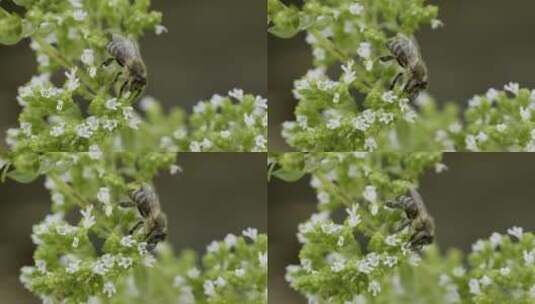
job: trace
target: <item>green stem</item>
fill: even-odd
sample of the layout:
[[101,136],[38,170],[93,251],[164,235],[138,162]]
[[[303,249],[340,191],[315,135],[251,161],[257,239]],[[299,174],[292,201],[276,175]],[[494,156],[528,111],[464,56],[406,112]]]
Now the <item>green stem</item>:
[[[46,43],[42,38],[36,37],[33,39],[38,43],[41,48],[46,54],[48,56],[60,64],[63,68],[68,69],[73,69],[76,65],[72,63],[61,55],[61,54],[58,50],[48,43]],[[84,86],[81,87],[85,94],[92,98],[96,97],[96,89],[92,87],[89,83],[90,83],[89,78],[84,71],[80,69],[78,74],[80,79]]]
[[76,191],[66,183],[60,178],[58,176],[51,174],[50,177],[53,181],[56,186],[60,188],[63,192],[68,194],[73,198],[78,201],[80,207],[84,208],[85,207],[91,205],[88,201],[83,198],[83,196]]

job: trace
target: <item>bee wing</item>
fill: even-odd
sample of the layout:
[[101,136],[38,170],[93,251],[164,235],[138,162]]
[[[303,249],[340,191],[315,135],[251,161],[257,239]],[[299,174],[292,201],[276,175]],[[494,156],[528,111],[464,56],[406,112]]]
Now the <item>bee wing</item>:
[[418,191],[414,188],[411,188],[410,191],[411,196],[420,208],[423,208],[425,211],[425,205],[423,200],[421,196]]

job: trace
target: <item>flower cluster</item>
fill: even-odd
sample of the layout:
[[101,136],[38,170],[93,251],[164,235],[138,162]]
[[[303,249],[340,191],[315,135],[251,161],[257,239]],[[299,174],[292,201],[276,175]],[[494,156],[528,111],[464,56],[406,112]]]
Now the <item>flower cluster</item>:
[[[388,147],[396,145],[396,131],[407,125],[414,124],[418,117],[416,109],[409,103],[409,98],[400,87],[390,88],[390,84],[401,68],[395,64],[383,63],[378,59],[390,53],[386,46],[388,40],[393,36],[388,33],[396,32],[412,35],[417,28],[424,24],[430,24],[434,27],[441,22],[436,19],[437,8],[426,4],[421,0],[385,1],[361,1],[343,0],[326,2],[314,0],[306,0],[302,8],[288,7],[278,0],[269,0],[268,7],[271,24],[270,32],[278,37],[289,38],[301,31],[306,31],[307,35],[306,42],[310,44],[314,58],[314,69],[310,70],[303,78],[295,82],[294,95],[299,102],[295,110],[296,120],[283,125],[283,136],[291,146],[302,151],[367,151],[384,150]],[[332,67],[341,72],[334,80],[326,76],[326,71]]]
[[[150,153],[145,154],[123,153],[69,153],[53,152],[41,154],[24,154],[13,157],[9,162],[14,168],[7,173],[8,177],[23,182],[29,182],[41,175],[45,175],[45,187],[51,192],[52,212],[42,222],[33,226],[32,240],[37,247],[34,254],[35,265],[22,268],[21,280],[25,287],[41,297],[45,303],[55,303],[61,300],[65,303],[85,303],[92,297],[111,297],[119,290],[117,285],[131,270],[154,266],[155,258],[147,250],[147,245],[142,234],[128,235],[128,231],[138,219],[137,209],[119,207],[119,202],[128,200],[127,194],[130,189],[138,187],[140,183],[150,181],[160,169],[173,167],[176,158],[176,154]],[[66,215],[77,214],[74,218]]]
[[132,275],[123,280],[114,299],[118,303],[146,303],[147,299],[160,303],[180,303],[184,304],[205,303],[250,303],[263,304],[267,303],[267,235],[258,233],[255,228],[248,228],[239,236],[232,234],[227,234],[223,241],[214,241],[208,245],[200,264],[195,253],[188,251],[181,253],[177,259],[173,253],[170,247],[165,245],[160,246],[158,250],[159,258],[152,268],[145,269],[142,275]]
[[445,255],[441,254],[436,243],[417,253],[406,247],[411,231],[398,229],[402,215],[383,203],[402,195],[410,187],[415,187],[419,176],[427,169],[432,168],[438,173],[443,172],[446,167],[440,161],[440,154],[428,153],[399,154],[393,153],[287,153],[270,156],[271,175],[287,181],[294,181],[307,174],[311,175],[311,186],[317,191],[318,211],[298,227],[297,237],[302,246],[299,256],[300,264],[288,266],[286,277],[291,287],[307,297],[310,303],[320,304],[327,303],[355,304],[366,303],[413,303],[417,301],[433,303],[532,303],[535,298],[535,237],[518,226],[508,229],[506,234],[494,233],[487,240],[478,240],[472,247],[472,252],[465,257],[459,250],[451,250]]
[[[420,260],[420,256],[408,248],[407,243],[411,233],[409,229],[397,230],[404,214],[396,210],[388,208],[384,203],[389,200],[396,199],[407,192],[409,188],[416,186],[418,178],[425,169],[439,164],[440,154],[419,153],[411,154],[323,153],[289,153],[272,156],[273,175],[286,180],[294,180],[306,173],[311,175],[311,186],[316,190],[318,201],[318,212],[312,215],[310,219],[299,225],[298,238],[303,246],[299,255],[301,265],[292,265],[287,268],[287,279],[293,288],[308,296],[312,303],[349,303],[357,296],[378,296],[383,288],[384,281],[404,265],[416,265]],[[340,210],[345,215],[343,221],[339,220]]]
[[[138,103],[138,92],[121,92],[121,88],[130,76],[117,64],[103,65],[111,56],[106,49],[114,33],[136,40],[147,30],[152,30],[158,35],[167,31],[161,24],[161,13],[149,10],[150,0],[132,2],[123,0],[86,2],[74,0],[57,3],[34,1],[15,1],[27,9],[23,18],[0,8],[0,24],[10,23],[0,30],[0,43],[10,44],[29,37],[31,49],[35,52],[39,73],[19,89],[17,100],[22,109],[19,119],[19,127],[7,130],[7,143],[11,150],[18,152],[37,152],[60,151],[85,152],[95,149],[119,151],[129,150],[170,152],[183,151],[265,151],[267,130],[267,101],[263,98],[245,94],[237,88],[228,94],[239,103],[233,103],[229,98],[215,95],[208,104],[201,102],[195,106],[193,115],[188,119],[180,108],[172,108],[169,115],[162,114],[158,121],[145,116],[138,109],[146,111],[156,100],[148,96]],[[142,135],[145,140],[138,141]],[[147,138],[147,133],[153,136]]]
[[[314,57],[314,67],[302,78],[295,82],[293,93],[298,102],[295,112],[295,121],[284,122],[282,134],[290,146],[302,151],[529,151],[535,150],[535,134],[532,117],[535,95],[529,90],[523,89],[516,83],[505,84],[503,92],[492,88],[484,95],[475,97],[468,101],[468,107],[461,124],[460,111],[455,103],[446,103],[443,109],[438,110],[434,100],[423,91],[412,103],[399,87],[390,88],[391,81],[402,69],[395,64],[381,62],[380,58],[390,54],[385,43],[397,33],[411,36],[421,25],[430,24],[434,30],[443,24],[437,18],[437,7],[426,5],[424,0],[382,1],[364,1],[344,0],[330,1],[306,0],[301,8],[288,7],[277,0],[269,0],[268,5],[271,25],[270,33],[282,38],[289,38],[301,31],[305,31]],[[326,74],[332,75],[333,70],[338,72],[334,79]],[[424,56],[426,50],[419,50]]]

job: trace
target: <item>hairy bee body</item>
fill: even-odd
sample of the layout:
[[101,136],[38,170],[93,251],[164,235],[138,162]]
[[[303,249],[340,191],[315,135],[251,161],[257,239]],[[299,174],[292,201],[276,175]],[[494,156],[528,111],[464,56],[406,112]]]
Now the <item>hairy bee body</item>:
[[400,228],[403,229],[409,225],[411,228],[411,235],[409,241],[409,248],[416,250],[420,250],[423,246],[431,244],[434,240],[435,227],[434,220],[430,215],[419,193],[414,189],[410,189],[410,196],[403,196],[394,201],[387,202],[386,205],[391,208],[396,208],[404,210],[407,220]]
[[[418,46],[416,41],[402,34],[399,34],[387,42],[387,47],[392,55],[384,57],[380,60],[388,61],[394,58],[405,71],[407,78],[407,82],[404,86],[403,91],[409,95],[410,100],[415,99],[421,91],[426,89],[428,84],[428,73],[426,64],[423,60]],[[393,89],[396,83],[402,75],[400,72],[396,77],[390,88]]]
[[140,53],[138,45],[135,41],[117,34],[113,34],[111,42],[107,46],[107,51],[118,64],[123,68],[123,72],[125,75],[126,80],[120,90],[120,96],[126,90],[132,91],[138,95],[142,93],[147,83],[147,70]]
[[166,215],[162,212],[158,196],[154,190],[150,185],[145,183],[139,188],[131,192],[130,195],[131,202],[121,204],[126,207],[131,206],[135,206],[138,210],[143,219],[139,222],[130,230],[130,234],[134,233],[141,224],[144,224],[144,230],[146,235],[145,239],[147,243],[147,250],[152,251],[159,242],[164,240],[167,236],[167,220]]

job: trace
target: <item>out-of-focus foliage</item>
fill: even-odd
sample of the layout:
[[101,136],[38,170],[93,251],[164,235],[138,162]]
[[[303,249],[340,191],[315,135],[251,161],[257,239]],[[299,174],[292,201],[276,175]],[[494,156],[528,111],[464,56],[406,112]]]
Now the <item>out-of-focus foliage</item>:
[[318,202],[317,212],[298,227],[297,239],[303,244],[299,254],[300,265],[288,265],[286,277],[291,287],[307,297],[310,303],[339,303],[343,304],[384,303],[531,303],[535,300],[534,273],[535,254],[533,236],[516,227],[509,230],[507,235],[493,234],[489,241],[478,241],[468,258],[469,268],[465,267],[463,254],[453,249],[445,256],[439,253],[437,245],[428,246],[420,253],[411,249],[408,242],[414,231],[411,226],[399,230],[400,225],[405,219],[405,213],[388,207],[385,202],[395,200],[412,188],[418,188],[418,179],[427,170],[433,167],[436,172],[441,172],[447,168],[441,162],[441,153],[361,153],[296,153],[272,154],[270,158],[270,171],[272,176],[288,181],[294,181],[306,175],[311,175],[311,186],[316,190]]
[[[238,89],[229,92],[230,97],[214,95],[209,104],[201,102],[195,108],[195,113],[189,117],[178,107],[171,109],[170,114],[142,115],[138,109],[145,111],[155,99],[147,96],[138,106],[138,95],[136,91],[120,93],[120,88],[131,76],[130,68],[138,59],[126,55],[125,68],[114,62],[107,66],[102,64],[112,56],[106,51],[113,34],[119,34],[135,42],[146,30],[153,30],[158,36],[168,30],[161,24],[162,13],[150,10],[150,0],[81,1],[77,0],[61,1],[15,1],[26,9],[23,16],[0,9],[0,43],[13,44],[24,38],[31,39],[30,45],[35,54],[38,65],[38,73],[25,85],[19,88],[17,100],[22,108],[18,128],[8,129],[7,142],[13,152],[41,152],[58,151],[85,152],[94,145],[115,151],[143,151],[148,149],[161,152],[182,151],[265,151],[265,139],[267,135],[267,101],[260,97],[249,95]],[[140,137],[139,132],[152,137]],[[133,54],[135,50],[122,51]]]
[[[431,96],[423,92],[412,103],[401,85],[390,87],[395,75],[405,70],[395,61],[382,62],[380,58],[391,54],[386,42],[400,34],[414,38],[415,31],[424,25],[429,25],[435,30],[443,25],[437,18],[438,8],[422,0],[335,0],[329,1],[305,0],[302,7],[287,6],[281,0],[269,0],[268,7],[270,33],[281,38],[290,38],[301,32],[306,32],[306,41],[310,46],[314,58],[313,67],[306,75],[295,81],[293,93],[298,102],[295,111],[295,121],[284,122],[282,134],[290,146],[297,150],[315,152],[334,151],[510,151],[534,150],[530,131],[534,129],[532,114],[535,103],[535,97],[526,90],[519,90],[518,84],[510,83],[504,87],[510,94],[491,89],[486,97],[477,96],[470,101],[471,108],[466,111],[462,121],[457,104],[449,102],[440,110]],[[425,61],[425,50],[420,50],[421,60]],[[402,79],[401,84],[411,77],[407,74]]]

